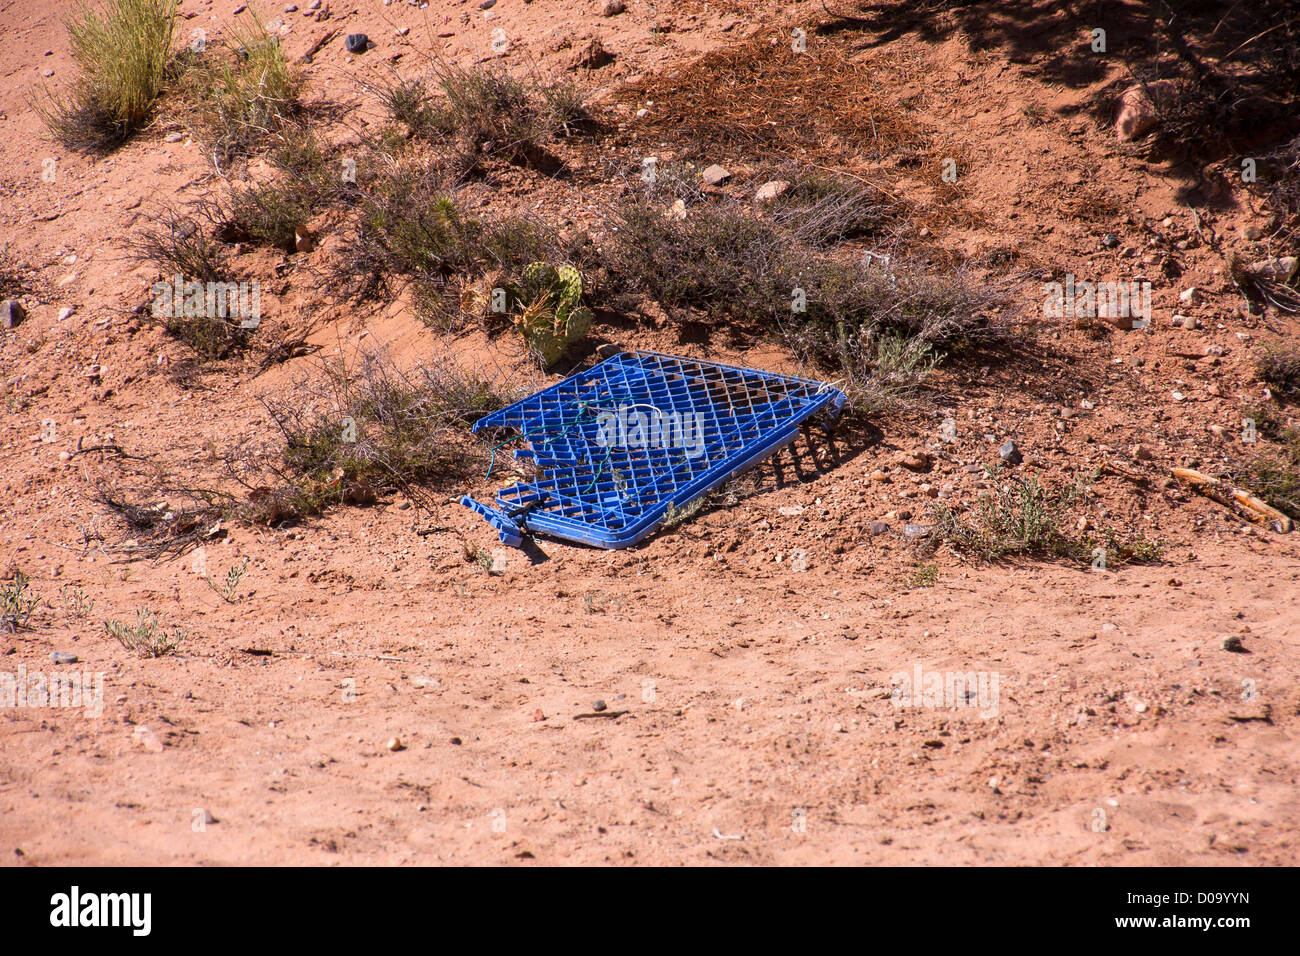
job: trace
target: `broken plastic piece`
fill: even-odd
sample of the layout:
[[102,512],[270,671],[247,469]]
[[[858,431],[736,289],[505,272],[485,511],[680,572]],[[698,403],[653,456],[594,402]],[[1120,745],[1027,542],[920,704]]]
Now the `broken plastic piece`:
[[842,392],[827,383],[693,359],[643,352],[624,352],[474,423],[475,433],[491,428],[514,429],[527,446],[516,452],[516,460],[531,460],[539,471],[535,478],[498,491],[495,508],[465,496],[461,503],[482,515],[499,533],[503,545],[519,546],[525,533],[537,533],[610,549],[629,547],[653,532],[674,508],[678,510],[793,441],[802,423],[823,410],[836,417],[846,400]]

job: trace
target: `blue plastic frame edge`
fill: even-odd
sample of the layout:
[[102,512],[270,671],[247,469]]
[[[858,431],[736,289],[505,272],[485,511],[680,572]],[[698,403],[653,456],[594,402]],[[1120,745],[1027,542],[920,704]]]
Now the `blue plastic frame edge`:
[[[576,372],[561,381],[481,418],[472,426],[475,433],[485,427],[505,427],[501,423],[511,412],[561,390],[576,378],[590,376],[606,365],[618,365],[630,359],[653,358],[698,365],[816,387],[819,393],[799,415],[767,436],[726,471],[716,472],[712,469],[651,508],[636,523],[619,530],[617,537],[589,525],[545,512],[530,512],[525,519],[517,521],[506,509],[512,505],[498,496],[495,507],[478,501],[466,494],[459,503],[480,515],[496,529],[502,544],[519,548],[524,534],[539,533],[577,543],[615,550],[633,546],[654,532],[665,519],[669,505],[682,507],[719,486],[793,441],[804,422],[829,406],[837,418],[847,397],[838,389],[825,382],[711,361],[647,351],[624,351],[609,357],[591,368]],[[532,450],[520,449],[515,456],[521,458],[532,456]]]

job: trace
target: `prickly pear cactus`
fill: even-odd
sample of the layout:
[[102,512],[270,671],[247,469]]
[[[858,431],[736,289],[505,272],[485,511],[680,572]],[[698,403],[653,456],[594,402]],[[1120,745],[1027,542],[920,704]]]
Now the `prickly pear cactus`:
[[516,324],[529,347],[549,366],[559,359],[570,344],[584,337],[590,328],[592,316],[590,311],[581,305],[582,279],[580,272],[569,264],[556,268],[545,262],[534,262],[525,269],[516,297],[522,308],[516,319]]

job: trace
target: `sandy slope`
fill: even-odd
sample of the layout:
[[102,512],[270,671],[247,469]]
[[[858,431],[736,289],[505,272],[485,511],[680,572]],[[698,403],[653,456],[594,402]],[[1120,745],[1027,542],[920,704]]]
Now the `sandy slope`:
[[[500,575],[464,560],[463,538],[493,547],[486,525],[449,501],[427,516],[394,503],[341,511],[291,531],[236,527],[206,554],[216,572],[249,557],[243,600],[225,605],[183,560],[119,564],[82,542],[97,513],[86,494],[113,463],[59,452],[105,434],[180,466],[266,425],[256,398],[287,383],[294,367],[180,387],[164,373],[177,347],[128,318],[152,277],[123,256],[123,238],[155,199],[195,200],[214,185],[197,147],[146,133],[107,161],[67,155],[44,139],[22,96],[49,69],[61,83],[72,71],[57,16],[70,5],[0,0],[0,35],[10,63],[0,88],[2,239],[40,268],[39,306],[0,346],[0,370],[22,398],[0,430],[0,560],[26,569],[45,596],[76,583],[97,601],[88,620],[49,612],[35,630],[4,637],[0,671],[49,672],[51,650],[71,651],[105,677],[104,714],[5,708],[0,716],[0,858],[8,863],[812,863],[1295,864],[1300,575],[1296,539],[1246,527],[1215,505],[1160,486],[1169,465],[1222,463],[1237,453],[1209,436],[1259,393],[1249,379],[1249,348],[1266,333],[1243,321],[1208,249],[1173,249],[1191,222],[1175,200],[1181,181],[1135,167],[1081,110],[1106,76],[1053,76],[1036,49],[970,49],[959,34],[928,38],[905,31],[861,52],[881,70],[880,95],[907,100],[947,148],[973,156],[964,202],[973,219],[941,227],[942,244],[967,255],[1010,244],[1031,262],[1113,276],[1136,267],[1096,244],[1101,232],[1124,225],[1139,268],[1176,254],[1184,276],[1157,282],[1158,328],[1092,342],[1067,327],[1034,341],[1020,363],[941,371],[933,407],[885,424],[882,438],[797,448],[761,471],[761,493],[612,555],[543,541],[539,556],[503,551]],[[918,559],[898,534],[870,535],[869,522],[924,505],[923,483],[952,484],[952,500],[972,502],[982,483],[966,467],[995,457],[985,432],[1015,436],[1027,452],[1026,472],[1051,476],[1149,447],[1149,489],[1105,477],[1089,517],[1167,542],[1166,563],[1102,573],[1051,564],[974,565],[941,550],[935,588],[910,587]],[[749,28],[730,4],[681,4],[672,31],[652,36],[646,3],[605,19],[598,3],[501,0],[486,20],[474,4],[432,3],[427,11],[353,0],[323,24],[289,13],[291,53],[330,28],[363,29],[381,44],[359,64],[333,45],[310,66],[313,94],[368,107],[356,81],[402,48],[392,28],[411,25],[408,42],[472,63],[500,23],[521,40],[509,63],[557,70],[568,52],[557,37],[598,35],[619,58],[589,84],[604,88],[740,38]],[[895,706],[892,678],[915,669],[997,674],[997,709]],[[386,343],[405,361],[448,347],[399,306],[379,314],[338,314],[328,350]],[[148,662],[132,658],[103,634],[102,618],[130,618],[141,604],[191,631],[187,654]],[[665,346],[770,368],[789,366],[774,350],[677,345],[655,331],[603,330],[620,344]],[[1203,332],[1169,329],[1179,288],[1207,288]],[[522,181],[508,192],[522,202],[569,203],[582,186]],[[309,280],[292,268],[277,305],[318,309]],[[939,454],[933,475],[897,469],[898,452],[921,443]],[[238,3],[185,1],[186,27],[229,15]],[[771,6],[791,24],[824,18],[819,3]],[[1241,205],[1217,211],[1220,234],[1239,234],[1250,212]],[[961,423],[956,443],[938,442],[938,421],[951,414]],[[1026,102],[1055,111],[1043,126],[1022,122]],[[1169,354],[1222,346],[1221,362]],[[866,480],[879,465],[895,465],[889,485]],[[1247,653],[1222,650],[1225,635],[1240,635]],[[40,441],[43,420],[56,421],[58,441]],[[55,183],[40,178],[47,157],[58,159]],[[512,355],[486,358],[520,376]]]

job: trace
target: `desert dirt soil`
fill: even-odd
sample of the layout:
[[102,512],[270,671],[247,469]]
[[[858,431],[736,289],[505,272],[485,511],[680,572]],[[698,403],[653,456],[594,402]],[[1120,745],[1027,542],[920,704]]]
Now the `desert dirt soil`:
[[[1,242],[35,267],[29,317],[0,343],[6,402],[0,433],[0,565],[22,569],[49,603],[25,630],[0,636],[0,672],[102,672],[104,711],[0,707],[0,860],[5,864],[807,864],[1294,865],[1300,857],[1300,536],[1274,533],[1168,481],[1172,467],[1211,469],[1240,459],[1241,409],[1263,401],[1250,358],[1257,344],[1296,335],[1295,318],[1251,319],[1203,230],[1248,255],[1255,212],[1210,179],[1132,157],[1091,105],[1124,71],[1077,54],[1086,31],[1053,3],[1006,4],[1020,16],[979,24],[951,12],[815,31],[830,19],[821,3],[630,3],[615,16],[594,0],[399,3],[333,0],[328,20],[270,4],[294,60],[332,29],[342,31],[305,66],[309,97],[346,106],[337,137],[374,120],[373,80],[391,71],[420,73],[418,52],[572,77],[612,119],[606,137],[571,147],[572,178],[510,170],[479,196],[592,226],[596,201],[617,188],[605,170],[642,152],[682,150],[654,114],[685,70],[717,51],[784,44],[799,27],[852,65],[861,96],[910,122],[921,159],[854,164],[855,142],[831,143],[855,176],[887,170],[892,188],[914,204],[934,261],[1016,260],[1027,267],[1022,319],[1042,315],[1039,271],[1153,280],[1152,327],[1093,337],[1065,322],[1027,333],[1018,353],[939,366],[920,401],[863,431],[811,432],[747,478],[744,490],[626,551],[608,552],[539,539],[529,552],[500,547],[486,523],[456,503],[462,490],[488,501],[502,477],[440,492],[426,509],[398,494],[279,528],[232,521],[203,550],[213,576],[248,560],[236,601],[226,602],[195,571],[195,553],[133,561],[113,551],[117,530],[91,493],[119,467],[112,455],[76,453],[77,444],[112,443],[180,469],[267,427],[260,396],[278,393],[317,358],[382,347],[404,365],[447,353],[534,386],[553,381],[500,341],[429,330],[401,298],[376,309],[346,309],[317,296],[311,253],[261,253],[268,311],[327,313],[313,357],[177,380],[180,346],[134,316],[157,271],[127,257],[127,241],[155,202],[193,203],[218,187],[200,146],[162,121],[105,158],[73,154],[49,140],[26,95],[75,75],[62,22],[73,3],[0,0]],[[1008,437],[1025,452],[1016,473],[1053,480],[1106,464],[1079,518],[1162,543],[1162,561],[1098,569],[1061,560],[984,562],[943,547],[921,554],[901,529],[925,518],[932,497],[973,508]],[[664,324],[628,322],[596,326],[600,341],[798,373],[793,357],[768,342],[681,339]],[[107,636],[104,620],[132,620],[141,606],[190,634],[178,654],[141,660]],[[997,699],[897,705],[895,676],[991,675]],[[242,3],[182,0],[180,35],[201,27],[217,35]],[[603,69],[566,71],[592,36],[614,57]],[[751,169],[748,139],[693,160]],[[962,171],[959,194],[924,172],[951,155]],[[342,49],[343,32],[376,41],[363,58]],[[67,610],[73,588],[96,602],[84,617]],[[919,447],[934,458],[921,472],[899,464]],[[494,557],[492,569],[466,557],[467,540]],[[1199,328],[1171,327],[1174,312],[1194,314]],[[492,53],[495,29],[513,39],[508,53]]]

